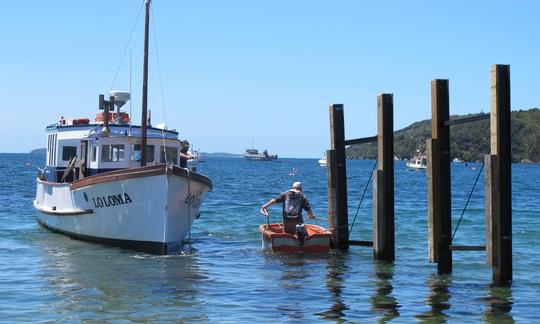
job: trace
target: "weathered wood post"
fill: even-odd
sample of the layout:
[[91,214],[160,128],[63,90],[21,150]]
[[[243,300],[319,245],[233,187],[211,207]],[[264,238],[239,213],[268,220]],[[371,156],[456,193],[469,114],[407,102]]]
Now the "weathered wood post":
[[346,172],[346,162],[345,147],[344,143],[345,139],[343,104],[334,104],[329,107],[330,117],[330,126],[331,148],[335,153],[335,172],[334,176],[335,182],[335,211],[336,223],[334,229],[334,247],[341,250],[349,250],[348,219],[347,193]]
[[393,136],[393,94],[382,94],[377,97],[378,113],[378,169],[373,172],[374,180],[374,224],[373,255],[376,260],[394,261],[395,257],[394,211],[394,159]]
[[449,120],[449,93],[448,80],[437,79],[432,81],[431,86],[432,121],[432,139],[427,141],[429,157],[428,174],[428,198],[429,202],[428,215],[428,228],[430,247],[430,262],[438,262],[438,274],[446,274],[452,271],[451,230],[451,206],[450,161],[450,139],[449,126],[444,123]]
[[492,264],[492,281],[497,282],[506,282],[512,280],[512,218],[511,195],[511,111],[510,88],[510,65],[493,65],[491,71],[491,154],[486,156],[485,160],[487,165],[486,172],[486,209],[488,262]]
[[336,215],[336,185],[335,181],[336,173],[335,150],[326,150],[327,168],[327,177],[328,199],[328,228],[331,229],[333,234],[333,244],[332,248],[336,248],[335,246],[338,241],[338,234],[337,230],[332,230],[338,228],[338,221]]
[[435,189],[439,187],[439,177],[433,175],[434,170],[438,170],[440,169],[438,145],[438,140],[431,138],[426,141],[426,149],[428,158],[427,161],[427,167],[426,172],[428,184],[428,259],[430,263],[438,263],[438,255],[440,231],[440,209],[438,203],[439,199],[439,191]]

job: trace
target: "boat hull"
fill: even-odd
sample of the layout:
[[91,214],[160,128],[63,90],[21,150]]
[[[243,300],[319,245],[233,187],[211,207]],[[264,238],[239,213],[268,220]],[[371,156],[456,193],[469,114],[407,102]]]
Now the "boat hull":
[[206,194],[212,187],[211,181],[207,178],[182,168],[160,165],[148,167],[142,167],[104,173],[71,183],[55,183],[37,180],[37,190],[34,205],[40,212],[37,217],[38,221],[49,229],[81,239],[126,247],[156,253],[165,254],[178,249],[189,233],[193,220],[199,217],[199,208]]
[[427,169],[427,165],[422,165],[411,163],[406,163],[407,168],[411,169],[412,170],[425,171]]
[[275,161],[277,158],[278,157],[274,155],[270,156],[263,156],[265,155],[258,156],[254,156],[244,155],[244,157],[246,160],[253,161]]
[[304,239],[304,244],[300,245],[296,235],[284,232],[283,224],[262,224],[258,227],[262,235],[262,249],[267,251],[289,253],[324,253],[328,252],[331,246],[332,237],[332,233],[320,226],[311,224],[305,224],[307,235]]

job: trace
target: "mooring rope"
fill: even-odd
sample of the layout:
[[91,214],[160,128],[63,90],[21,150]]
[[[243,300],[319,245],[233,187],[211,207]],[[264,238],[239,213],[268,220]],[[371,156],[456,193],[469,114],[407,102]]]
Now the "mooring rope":
[[360,201],[358,206],[352,223],[350,227],[348,235],[350,236],[351,233],[360,208],[370,182],[371,182],[372,176],[374,171],[377,166],[378,162],[379,161],[375,160],[374,166],[370,173],[368,180],[365,187]]
[[462,219],[466,210],[472,195],[475,189],[477,183],[484,167],[484,163],[482,163],[482,165],[479,171],[475,181],[472,188],[471,192],[470,192],[467,200],[457,224],[455,229],[451,238],[451,241],[453,241],[455,235]]
[[[188,241],[190,249],[190,253],[192,253],[191,236],[191,207],[188,203],[187,205],[188,211]],[[191,195],[191,189],[190,187],[191,177],[189,168],[187,168],[188,182],[188,197],[192,196]]]

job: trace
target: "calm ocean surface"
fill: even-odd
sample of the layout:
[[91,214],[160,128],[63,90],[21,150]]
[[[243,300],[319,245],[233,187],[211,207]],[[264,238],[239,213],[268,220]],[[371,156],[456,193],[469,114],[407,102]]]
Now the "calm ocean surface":
[[[406,170],[404,162],[396,162],[396,262],[392,264],[372,261],[372,248],[353,246],[347,254],[334,252],[327,255],[274,255],[262,252],[258,225],[266,221],[259,213],[260,206],[296,181],[302,181],[307,196],[319,217],[326,218],[327,208],[326,185],[326,169],[319,166],[316,159],[280,159],[279,163],[246,161],[232,158],[209,158],[198,166],[199,171],[213,179],[214,188],[202,205],[202,217],[193,224],[191,248],[186,246],[183,253],[167,256],[156,256],[74,240],[48,231],[37,224],[33,207],[36,168],[44,165],[44,157],[26,154],[0,154],[0,322],[77,322],[81,321],[150,322],[172,321],[177,322],[354,322],[487,322],[491,323],[540,322],[540,165],[513,165],[513,283],[506,288],[491,285],[491,267],[485,264],[485,252],[454,252],[454,270],[451,276],[438,276],[436,265],[428,263],[427,238],[427,186],[425,173]],[[457,245],[483,245],[485,240],[483,175],[482,176],[454,239]],[[453,164],[452,201],[455,227],[481,164]],[[351,224],[374,161],[348,161],[349,215]],[[371,183],[352,230],[351,239],[372,240],[372,187]],[[273,221],[279,221],[280,207],[274,205],[270,210]],[[298,170],[295,176],[288,175],[294,167]]]

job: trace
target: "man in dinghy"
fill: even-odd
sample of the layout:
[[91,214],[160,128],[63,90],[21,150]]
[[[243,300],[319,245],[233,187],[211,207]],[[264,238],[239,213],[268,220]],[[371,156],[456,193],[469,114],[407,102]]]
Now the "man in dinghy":
[[268,201],[268,202],[261,206],[261,210],[268,216],[267,207],[277,203],[283,203],[283,219],[285,230],[285,232],[295,234],[296,232],[296,224],[303,224],[302,209],[306,211],[309,219],[315,219],[315,215],[314,215],[307,199],[303,193],[302,184],[299,182],[294,182],[292,188],[282,193],[275,198]]

